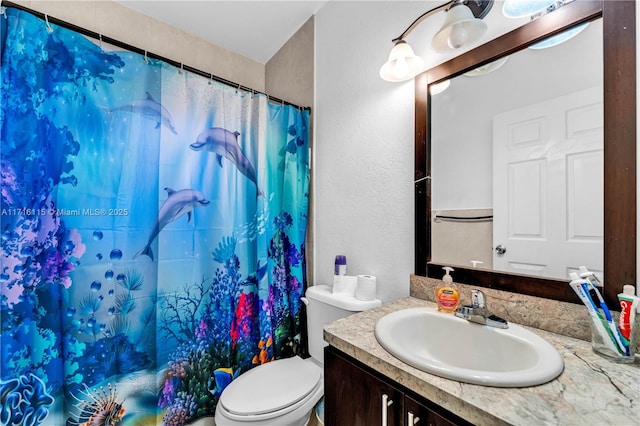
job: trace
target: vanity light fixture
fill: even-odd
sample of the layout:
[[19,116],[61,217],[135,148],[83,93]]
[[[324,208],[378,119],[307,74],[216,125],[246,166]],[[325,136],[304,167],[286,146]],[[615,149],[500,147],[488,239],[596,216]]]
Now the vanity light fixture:
[[463,74],[469,77],[474,77],[484,75],[495,71],[500,68],[506,63],[509,58],[508,56],[504,56],[504,57],[482,66],[479,66]]
[[585,22],[553,36],[547,38],[539,42],[533,44],[528,47],[530,49],[544,49],[556,46],[567,41],[576,36],[584,30],[589,24],[589,22]]
[[[576,0],[504,0],[502,12],[504,16],[508,18],[521,18],[529,16],[531,21],[537,19]],[[570,29],[539,42],[532,44],[528,49],[543,49],[555,46],[564,42],[572,38],[578,34],[588,26],[588,21]]]
[[388,61],[380,68],[380,77],[384,80],[392,82],[398,82],[408,80],[413,78],[424,70],[424,60],[420,57],[416,55],[410,45],[402,38],[394,40],[394,46],[389,54]]
[[487,24],[479,18],[476,18],[470,8],[463,2],[454,2],[446,12],[445,22],[442,28],[436,34],[431,42],[431,49],[440,53],[446,53],[461,48],[468,42],[472,42],[479,39],[487,31]]
[[450,86],[452,80],[448,79],[441,82],[435,84],[431,84],[429,87],[429,91],[432,96],[439,94],[443,92]]
[[420,16],[398,37],[392,40],[394,46],[390,53],[387,62],[380,68],[380,77],[386,81],[395,82],[405,81],[411,79],[424,70],[424,60],[415,54],[413,50],[405,40],[406,36],[426,18],[440,11],[444,10],[447,14],[444,25],[436,34],[431,43],[431,49],[437,52],[444,53],[457,50],[477,40],[485,33],[487,26],[482,20],[490,10],[494,0],[452,0],[429,10]]
[[521,18],[529,16],[531,20],[536,19],[569,3],[570,3],[576,0],[504,0],[502,12],[504,16],[508,18]]

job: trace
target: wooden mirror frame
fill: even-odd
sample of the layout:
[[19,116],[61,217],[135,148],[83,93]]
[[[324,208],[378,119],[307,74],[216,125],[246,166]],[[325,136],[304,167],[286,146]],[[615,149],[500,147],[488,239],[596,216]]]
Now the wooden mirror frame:
[[[429,103],[428,85],[459,75],[471,69],[491,62],[503,56],[516,52],[541,39],[558,33],[579,23],[603,18],[603,34],[604,180],[604,270],[605,280],[604,297],[610,307],[618,307],[617,295],[625,284],[636,284],[636,46],[635,1],[600,1],[576,1],[427,71],[416,77],[415,84],[415,274],[440,279],[442,275],[442,264],[431,263],[431,173]],[[456,266],[455,275],[456,282],[575,303],[581,303],[568,285],[568,281]]]

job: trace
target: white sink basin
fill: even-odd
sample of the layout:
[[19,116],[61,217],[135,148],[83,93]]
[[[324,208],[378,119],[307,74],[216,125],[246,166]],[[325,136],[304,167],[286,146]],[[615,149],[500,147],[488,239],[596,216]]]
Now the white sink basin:
[[458,381],[480,385],[502,387],[523,387],[537,385],[553,380],[562,373],[564,366],[561,356],[553,346],[541,337],[517,325],[509,323],[509,329],[498,329],[473,323],[450,314],[439,313],[435,308],[413,308],[398,311],[388,314],[377,321],[375,328],[375,336],[381,346],[395,357],[416,368],[438,376]]

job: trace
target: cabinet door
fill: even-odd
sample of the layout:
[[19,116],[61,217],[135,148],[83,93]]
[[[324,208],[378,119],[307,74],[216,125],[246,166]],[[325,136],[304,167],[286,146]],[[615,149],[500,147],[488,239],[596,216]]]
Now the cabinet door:
[[386,394],[388,406],[386,410],[386,426],[403,426],[403,415],[404,411],[403,402],[404,396],[401,391],[360,368],[331,350],[325,350],[325,425],[330,426],[383,426],[383,399]]
[[415,400],[409,396],[405,396],[405,421],[407,426],[453,426],[457,424],[463,424],[462,422],[467,423],[461,420],[461,423],[455,423],[442,416],[431,409]]

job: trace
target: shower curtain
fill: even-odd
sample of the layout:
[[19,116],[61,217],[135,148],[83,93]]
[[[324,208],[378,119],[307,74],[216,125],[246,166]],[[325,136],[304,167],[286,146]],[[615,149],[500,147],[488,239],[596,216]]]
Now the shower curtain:
[[118,50],[22,11],[8,7],[1,18],[1,215],[2,261],[0,275],[1,301],[0,425],[182,425],[213,414],[221,391],[240,374],[260,364],[292,354],[292,343],[299,343],[301,328],[301,300],[304,284],[304,245],[308,205],[308,110],[272,102],[265,96],[241,91],[133,52]]

